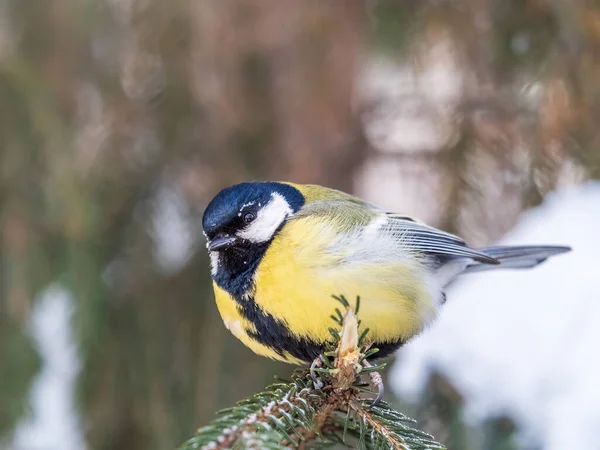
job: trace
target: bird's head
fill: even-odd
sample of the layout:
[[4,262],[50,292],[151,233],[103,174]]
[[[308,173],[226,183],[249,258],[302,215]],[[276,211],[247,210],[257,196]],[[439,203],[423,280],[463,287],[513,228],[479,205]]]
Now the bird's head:
[[304,196],[294,187],[285,183],[271,182],[249,182],[235,185],[224,189],[216,195],[206,208],[202,222],[204,233],[207,239],[207,247],[211,255],[214,276],[220,262],[230,265],[246,264],[258,256],[257,252],[262,252],[280,229],[286,220],[301,208],[304,202]]

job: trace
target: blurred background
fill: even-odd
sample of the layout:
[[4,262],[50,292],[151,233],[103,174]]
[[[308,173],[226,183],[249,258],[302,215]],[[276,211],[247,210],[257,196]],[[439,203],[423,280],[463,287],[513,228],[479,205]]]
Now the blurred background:
[[253,0],[0,0],[0,450],[162,450],[176,447],[222,408],[257,391],[278,375],[289,376],[293,368],[257,357],[237,342],[223,326],[214,303],[200,222],[203,208],[221,187],[244,180],[269,179],[316,183],[352,192],[388,209],[406,213],[460,235],[475,247],[501,241],[574,245],[575,251],[530,272],[476,276],[453,288],[442,320],[403,349],[387,373],[389,398],[451,449],[599,449],[600,389],[594,379],[600,369],[597,356],[599,308],[600,187],[593,179],[600,177],[600,2],[589,0]]

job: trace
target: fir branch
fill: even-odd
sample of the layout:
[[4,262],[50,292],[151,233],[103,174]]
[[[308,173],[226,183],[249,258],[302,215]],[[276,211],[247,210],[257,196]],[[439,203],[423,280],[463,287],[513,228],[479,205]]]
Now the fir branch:
[[358,331],[359,322],[354,313],[359,307],[358,300],[354,311],[344,297],[336,297],[344,308],[344,313],[338,311],[331,317],[342,329],[331,328],[333,339],[324,353],[323,358],[311,370],[320,377],[317,384],[323,386],[317,389],[308,369],[297,370],[288,382],[276,383],[233,407],[219,412],[219,417],[208,425],[198,430],[197,434],[183,445],[179,450],[215,449],[311,449],[329,447],[337,444],[364,449],[386,449],[409,450],[444,449],[431,436],[413,427],[415,421],[394,410],[385,401],[374,406],[371,397],[373,392],[369,384],[364,382],[361,375],[367,375],[374,381],[380,380],[378,372],[384,365],[373,366],[366,360],[377,351],[363,344],[364,332],[359,338]]

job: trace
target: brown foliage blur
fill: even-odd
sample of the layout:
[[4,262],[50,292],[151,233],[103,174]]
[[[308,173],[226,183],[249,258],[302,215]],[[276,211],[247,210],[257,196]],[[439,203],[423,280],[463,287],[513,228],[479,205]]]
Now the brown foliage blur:
[[[199,221],[203,207],[222,186],[246,179],[281,179],[322,184],[356,193],[463,235],[476,245],[496,240],[514,224],[518,215],[557,187],[600,175],[600,7],[594,2],[537,0],[379,1],[107,0],[56,0],[45,2],[8,0],[0,4],[0,380],[0,432],[8,431],[25,410],[28,386],[39,365],[25,327],[37,295],[51,283],[59,283],[72,294],[76,308],[74,325],[82,361],[79,390],[81,409],[90,449],[161,449],[175,447],[220,408],[261,388],[276,373],[288,374],[290,369],[253,356],[227,333],[214,306]],[[174,269],[157,261],[157,215],[165,204],[175,204],[194,226],[189,257]]]

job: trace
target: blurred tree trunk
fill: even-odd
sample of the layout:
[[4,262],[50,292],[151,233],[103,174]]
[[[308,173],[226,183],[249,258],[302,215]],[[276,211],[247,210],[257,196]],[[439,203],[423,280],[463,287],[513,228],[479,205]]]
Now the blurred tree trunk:
[[193,87],[195,96],[206,117],[203,133],[214,159],[212,163],[229,167],[235,174],[232,179],[239,179],[240,175],[230,162],[235,161],[242,167],[242,177],[261,177],[317,183],[351,191],[353,174],[363,160],[365,148],[357,115],[352,105],[356,72],[361,54],[364,6],[361,1],[346,0],[334,2],[275,0],[259,2],[211,0],[193,3]]

